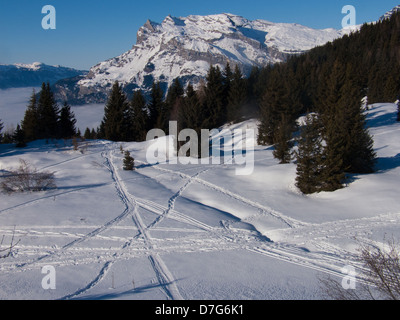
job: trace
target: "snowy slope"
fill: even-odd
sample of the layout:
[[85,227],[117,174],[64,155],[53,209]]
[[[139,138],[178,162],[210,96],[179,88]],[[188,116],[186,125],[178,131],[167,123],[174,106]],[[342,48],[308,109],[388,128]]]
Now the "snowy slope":
[[287,56],[291,54],[297,54],[340,37],[350,31],[329,29],[317,30],[296,24],[274,23],[262,20],[251,21],[239,16],[230,14],[217,14],[219,15],[199,16],[194,15],[179,18],[167,16],[162,23],[147,21],[144,26],[140,28],[137,34],[137,43],[128,51],[119,56],[103,62],[91,68],[89,74],[72,86],[58,85],[59,94],[66,96],[75,103],[104,101],[107,91],[116,80],[125,86],[128,93],[137,88],[148,90],[154,80],[161,81],[166,89],[176,77],[180,77],[186,83],[191,80],[195,85],[207,74],[210,64],[218,65],[223,69],[228,61],[234,66],[238,64],[245,74],[249,74],[252,66],[261,66],[286,60]]
[[[135,158],[137,171],[123,172],[120,144],[106,141],[90,141],[82,143],[78,152],[64,142],[45,144],[44,140],[32,143],[25,149],[17,150],[0,145],[0,171],[15,168],[22,157],[41,170],[55,172],[58,189],[41,193],[6,195],[0,193],[0,236],[4,235],[3,244],[9,244],[15,227],[15,241],[20,240],[11,257],[0,260],[0,299],[244,299],[320,299],[321,295],[317,276],[328,273],[342,278],[341,269],[344,265],[358,265],[354,260],[357,241],[378,244],[387,236],[400,237],[400,204],[397,193],[400,177],[399,141],[400,123],[395,122],[396,108],[395,104],[375,104],[368,110],[368,121],[378,156],[378,170],[376,174],[355,176],[347,188],[335,192],[304,196],[294,187],[296,164],[280,165],[273,157],[271,148],[256,146],[254,151],[255,169],[250,176],[235,176],[235,165],[227,164],[192,165],[174,164],[149,164],[146,159],[146,149],[155,142],[121,143]],[[43,290],[41,283],[43,278],[42,267],[50,265],[56,269],[56,290]],[[256,121],[247,121],[225,129],[256,128]]]

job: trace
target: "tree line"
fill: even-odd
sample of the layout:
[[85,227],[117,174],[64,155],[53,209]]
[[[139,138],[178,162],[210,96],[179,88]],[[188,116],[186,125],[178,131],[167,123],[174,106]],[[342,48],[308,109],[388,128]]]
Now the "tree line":
[[74,115],[66,101],[60,109],[51,90],[49,83],[43,83],[39,95],[33,90],[29,103],[25,112],[24,117],[20,124],[18,124],[14,132],[1,135],[1,129],[0,134],[3,143],[15,143],[17,147],[25,147],[27,142],[42,139],[68,139],[77,135],[78,133],[75,126],[76,120]]
[[[114,141],[144,141],[149,130],[156,128],[168,133],[168,122],[174,120],[178,122],[178,129],[192,128],[200,135],[200,130],[217,128],[228,122],[237,122],[254,116],[260,120],[258,140],[260,145],[273,145],[275,157],[283,164],[295,159],[297,164],[297,185],[303,193],[335,190],[342,187],[347,173],[369,173],[374,171],[375,157],[372,138],[369,134],[361,101],[362,97],[368,97],[368,103],[399,100],[400,86],[400,14],[394,14],[391,18],[372,24],[364,24],[359,31],[313,49],[303,54],[289,58],[286,62],[253,69],[249,77],[245,78],[237,65],[232,69],[228,62],[223,70],[216,66],[210,66],[206,78],[196,89],[190,84],[184,89],[179,79],[175,79],[165,94],[159,82],[154,82],[147,100],[141,90],[136,90],[129,101],[118,81],[114,83],[104,110],[104,116],[99,128],[86,129],[84,136],[88,138],[99,138]],[[74,117],[66,103],[59,111],[49,88],[43,84],[38,102],[33,94],[21,126],[15,132],[21,131],[27,141],[39,138],[68,137],[76,133]],[[297,121],[302,115],[305,122],[299,126]],[[294,154],[292,149],[296,144],[298,148]],[[400,121],[400,107],[397,115]]]
[[[373,141],[366,127],[366,121],[361,101],[366,96],[369,104],[385,101],[392,102],[400,98],[400,13],[378,23],[363,25],[359,31],[343,37],[320,47],[315,48],[304,54],[290,58],[287,62],[268,66],[253,71],[249,78],[253,85],[253,95],[258,102],[260,123],[258,141],[262,145],[274,145],[274,156],[282,163],[288,163],[295,157],[297,165],[297,185],[303,193],[312,193],[322,191],[332,191],[342,187],[348,173],[372,173],[375,169],[375,153],[373,149]],[[300,116],[308,114],[300,129],[296,121]],[[298,146],[297,152],[293,154],[292,148],[296,142]],[[397,118],[400,120],[400,107]]]
[[147,103],[143,92],[139,90],[135,91],[131,100],[129,102],[119,82],[114,83],[108,100],[105,107],[103,119],[97,133],[98,137],[113,141],[144,141],[149,130],[156,128],[168,133],[170,121],[177,121],[179,129],[191,128],[199,133],[201,129],[210,129],[217,128],[226,123],[240,121],[248,113],[248,83],[237,65],[232,72],[229,62],[222,71],[219,66],[210,66],[206,79],[197,90],[190,84],[184,89],[179,79],[175,79],[165,95],[159,82],[154,82],[151,89],[149,98]]

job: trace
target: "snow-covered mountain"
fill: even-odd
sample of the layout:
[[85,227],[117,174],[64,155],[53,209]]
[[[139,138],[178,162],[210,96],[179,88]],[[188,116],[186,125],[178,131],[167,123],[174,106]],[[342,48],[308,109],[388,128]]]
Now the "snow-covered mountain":
[[90,69],[89,73],[78,81],[67,80],[57,83],[56,90],[59,98],[67,99],[72,103],[91,103],[104,101],[112,84],[117,80],[122,84],[129,95],[135,88],[148,89],[154,80],[161,82],[165,88],[177,77],[181,78],[185,84],[190,80],[195,85],[207,74],[210,64],[217,65],[223,68],[229,60],[232,66],[238,64],[244,73],[248,74],[254,65],[258,66],[285,61],[289,55],[298,54],[337,38],[350,31],[346,31],[331,29],[317,30],[297,24],[279,23],[274,23],[262,20],[250,21],[240,16],[229,14],[219,14],[217,15],[201,16],[193,15],[182,18],[167,16],[162,23],[156,23],[149,20],[140,28],[137,34],[137,43],[128,51],[119,56],[100,63]]
[[400,5],[398,5],[391,10],[384,14],[380,19],[380,21],[390,18],[393,14],[400,11]]
[[0,89],[28,87],[35,87],[39,86],[44,82],[54,83],[62,79],[85,75],[88,72],[60,66],[52,66],[37,62],[31,64],[14,64],[10,65],[0,64]]

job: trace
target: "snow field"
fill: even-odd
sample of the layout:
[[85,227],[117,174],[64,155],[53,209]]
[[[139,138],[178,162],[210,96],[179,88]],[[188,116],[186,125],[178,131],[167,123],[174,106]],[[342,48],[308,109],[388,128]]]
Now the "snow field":
[[[0,193],[0,234],[7,244],[15,230],[15,239],[19,241],[12,256],[0,261],[0,299],[151,299],[155,300],[204,299],[218,300],[233,299],[320,299],[321,295],[317,275],[329,274],[341,277],[341,268],[348,264],[357,266],[354,260],[358,241],[381,245],[385,236],[399,236],[400,208],[396,193],[400,174],[399,143],[397,137],[400,126],[395,120],[396,106],[392,104],[377,104],[370,107],[368,119],[378,156],[378,170],[375,174],[354,176],[348,187],[337,192],[303,196],[295,188],[295,164],[279,165],[272,155],[272,148],[256,146],[255,151],[255,170],[251,176],[235,176],[235,165],[224,164],[218,165],[147,164],[146,149],[153,142],[135,143],[113,143],[106,141],[91,141],[75,152],[69,142],[53,142],[37,141],[18,151],[6,145],[0,146],[0,171],[15,168],[22,157],[41,170],[55,172],[57,189],[39,193],[6,195]],[[57,272],[57,290],[43,290],[41,268],[46,265],[54,266]],[[119,150],[121,144],[136,160],[136,170],[132,172],[122,171],[123,156]],[[231,128],[246,128],[257,125],[255,121],[242,123]]]

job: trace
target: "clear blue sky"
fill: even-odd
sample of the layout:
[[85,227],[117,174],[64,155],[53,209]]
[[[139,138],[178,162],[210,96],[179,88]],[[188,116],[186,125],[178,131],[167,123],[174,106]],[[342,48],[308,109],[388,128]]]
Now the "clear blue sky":
[[[149,19],[160,23],[168,14],[179,17],[194,14],[204,15],[208,14],[227,13],[237,14],[251,20],[262,19],[274,22],[292,22],[315,28],[341,28],[341,21],[344,16],[341,12],[343,5],[353,5],[357,11],[357,24],[378,20],[380,16],[400,3],[400,0],[347,0],[343,1],[297,0],[198,0],[194,1],[188,0],[96,0],[0,0],[0,63],[6,64],[17,63],[31,63],[37,61],[53,65],[61,65],[83,69],[87,69],[99,62],[117,56],[130,49],[136,42],[136,31]],[[41,12],[43,5],[53,5],[56,10],[56,30],[45,30],[40,26],[44,16]]]

